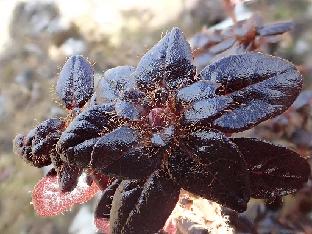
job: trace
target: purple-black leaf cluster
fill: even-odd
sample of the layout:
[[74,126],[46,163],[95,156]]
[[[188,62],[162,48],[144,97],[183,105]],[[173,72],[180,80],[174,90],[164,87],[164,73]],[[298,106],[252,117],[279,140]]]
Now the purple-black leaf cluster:
[[[83,170],[92,171],[91,175],[102,175],[116,178],[104,192],[96,210],[96,219],[109,220],[111,233],[154,233],[162,228],[177,202],[181,188],[239,212],[245,211],[250,198],[275,198],[295,192],[306,182],[310,173],[309,165],[296,153],[284,147],[251,138],[231,138],[229,134],[249,129],[266,120],[281,114],[292,104],[301,91],[302,85],[302,77],[293,64],[280,58],[254,52],[245,52],[224,57],[209,65],[199,73],[194,65],[191,50],[180,29],[174,27],[153,47],[140,60],[137,67],[124,66],[113,68],[105,72],[97,87],[93,90],[93,71],[89,63],[81,56],[74,56],[67,61],[61,72],[57,87],[57,92],[69,110],[78,109],[75,114],[60,130],[55,122],[47,134],[43,125],[43,134],[36,133],[25,136],[18,136],[15,141],[15,152],[33,163],[40,159],[43,165],[49,164],[49,157],[36,154],[37,143],[32,135],[37,135],[44,146],[44,152],[53,152],[68,175],[64,178],[60,169],[58,173],[61,180],[77,178]],[[259,29],[262,34],[272,34],[267,28]],[[70,189],[76,186],[68,182]],[[276,24],[275,32],[280,28]],[[49,148],[53,138],[53,146]]]

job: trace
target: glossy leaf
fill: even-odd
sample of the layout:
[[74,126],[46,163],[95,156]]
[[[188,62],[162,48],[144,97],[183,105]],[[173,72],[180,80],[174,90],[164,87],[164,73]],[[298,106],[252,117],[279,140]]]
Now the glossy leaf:
[[232,55],[224,58],[208,66],[201,72],[200,76],[205,80],[209,80],[217,83],[221,85],[217,92],[218,96],[224,96],[229,99],[232,99],[232,106],[220,112],[221,116],[212,121],[212,126],[225,132],[238,132],[252,127],[263,121],[278,115],[285,111],[294,101],[298,95],[302,87],[302,78],[295,66],[285,60],[279,58],[258,53],[244,53],[246,54]]
[[83,57],[79,55],[74,55],[76,56],[72,56],[67,60],[62,69],[59,76],[56,87],[56,91],[58,95],[62,100],[65,104],[67,109],[80,108],[86,103],[93,94],[94,82],[93,78],[94,74],[93,68],[89,62]]
[[[282,59],[257,53],[246,52],[256,48],[259,37],[266,36],[268,42],[271,35],[279,34],[288,29],[288,24],[257,27],[254,21],[238,23],[229,30],[215,33],[219,39],[209,42],[201,48],[201,54],[207,49],[210,64],[197,76],[193,61],[191,50],[180,29],[174,28],[169,32],[150,50],[141,59],[137,67],[125,66],[114,68],[106,71],[93,94],[93,71],[91,65],[81,56],[73,56],[64,64],[56,89],[60,97],[70,111],[65,119],[45,124],[41,124],[27,135],[17,135],[14,144],[16,153],[37,167],[52,162],[53,170],[34,188],[33,201],[36,211],[43,215],[54,215],[64,211],[74,204],[88,200],[99,190],[105,191],[96,211],[95,223],[103,233],[154,233],[163,228],[167,219],[177,203],[180,188],[216,202],[242,213],[245,209],[250,196],[269,199],[296,191],[307,179],[310,170],[305,162],[293,152],[284,148],[253,140],[228,139],[220,130],[225,133],[243,131],[283,112],[291,105],[301,89],[302,79],[294,65]],[[106,189],[111,180],[109,176],[125,179],[118,187]],[[84,169],[88,174],[88,183],[80,184],[81,174]],[[227,49],[213,58],[209,57],[214,53],[219,53]],[[292,164],[301,168],[290,168]]]
[[176,99],[179,104],[184,104],[186,105],[203,99],[207,99],[212,98],[216,96],[216,89],[217,89],[219,85],[217,85],[213,82],[208,81],[204,80],[200,80],[191,85],[186,87],[179,90],[177,94]]
[[182,119],[182,123],[185,124],[197,124],[195,123],[207,124],[208,127],[210,125],[213,120],[219,117],[223,113],[230,108],[233,101],[232,99],[224,96],[213,98],[201,100],[194,103],[184,112]]
[[212,200],[237,211],[241,212],[245,211],[249,200],[249,180],[243,159],[235,144],[234,144],[220,132],[214,130],[206,131],[203,130],[192,133],[180,141],[179,149],[175,149],[169,157],[168,162],[169,172],[173,179],[184,189],[207,199]]
[[310,169],[309,165],[304,158],[302,158],[296,153],[290,150],[285,147],[279,146],[253,138],[234,138],[230,139],[239,147],[239,149],[244,156],[250,176],[251,196],[257,198],[273,198],[279,196],[284,196],[288,194],[296,192],[300,188],[306,183],[310,174]]
[[92,184],[92,186],[89,186],[83,182],[79,183],[77,187],[73,191],[66,193],[61,192],[59,187],[58,180],[57,176],[47,176],[42,178],[34,188],[32,194],[32,202],[35,210],[38,215],[45,216],[54,216],[59,214],[70,209],[74,204],[81,204],[86,202],[92,198],[99,190],[95,183]]

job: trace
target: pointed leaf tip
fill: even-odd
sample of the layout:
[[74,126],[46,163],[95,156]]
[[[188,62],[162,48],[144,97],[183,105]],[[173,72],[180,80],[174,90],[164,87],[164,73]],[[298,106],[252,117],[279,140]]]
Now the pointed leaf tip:
[[93,94],[94,84],[94,73],[93,69],[91,65],[83,56],[79,55],[75,55],[70,57],[66,62],[63,67],[60,73],[59,78],[57,82],[56,89],[57,94],[64,103],[67,109],[80,108],[86,103]]

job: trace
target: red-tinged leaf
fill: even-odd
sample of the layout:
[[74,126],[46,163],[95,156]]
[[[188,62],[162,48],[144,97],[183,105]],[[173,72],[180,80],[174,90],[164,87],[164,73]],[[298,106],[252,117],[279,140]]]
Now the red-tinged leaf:
[[59,214],[70,209],[73,205],[77,204],[81,204],[86,202],[92,198],[99,190],[98,186],[94,182],[90,187],[84,182],[79,182],[77,186],[72,192],[62,193],[60,189],[58,184],[58,180],[57,176],[45,176],[40,180],[34,188],[32,192],[32,202],[35,210],[38,215],[45,216],[54,216]]
[[306,183],[310,174],[310,167],[306,160],[296,153],[290,150],[285,147],[279,146],[253,138],[232,138],[231,140],[238,146],[245,159],[250,176],[251,196],[257,198],[264,198],[271,199],[280,196],[284,196],[295,192],[302,187],[304,183]]
[[111,181],[109,177],[108,176],[97,171],[93,171],[91,175],[91,176],[93,180],[102,191],[106,189],[110,182]]
[[284,112],[294,101],[300,92],[302,87],[302,77],[294,65],[287,61],[280,58],[266,55],[259,53],[252,52],[241,54],[227,56],[208,66],[202,71],[200,75],[202,79],[211,81],[221,85],[217,93],[220,97],[224,96],[232,102],[232,105],[228,108],[220,111],[212,121],[212,127],[227,132],[239,132],[250,128],[267,119],[272,118]]
[[80,108],[86,103],[93,94],[94,82],[94,72],[92,67],[90,63],[80,55],[72,56],[67,60],[62,69],[59,76],[56,87],[56,91],[58,95],[65,104],[67,109]]
[[110,224],[109,219],[103,218],[95,218],[94,223],[96,227],[100,232],[101,233],[107,234],[110,233]]
[[178,230],[176,226],[175,222],[171,217],[171,215],[167,220],[163,228],[163,229],[166,233],[167,234],[176,234]]

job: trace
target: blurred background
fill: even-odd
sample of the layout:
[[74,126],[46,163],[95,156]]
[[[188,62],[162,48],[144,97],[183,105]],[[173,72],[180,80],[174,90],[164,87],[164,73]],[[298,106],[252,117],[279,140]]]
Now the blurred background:
[[[72,233],[91,234],[97,232],[93,224],[93,212],[96,202],[96,198],[84,205],[75,207],[70,212],[51,218],[37,217],[30,202],[32,189],[44,172],[26,164],[12,153],[12,140],[17,133],[28,131],[38,123],[50,117],[61,116],[65,114],[63,107],[58,103],[54,88],[60,68],[68,56],[75,54],[83,54],[93,63],[97,78],[101,77],[103,71],[119,65],[135,65],[141,56],[173,26],[180,27],[195,49],[204,45],[210,34],[209,27],[224,30],[233,23],[233,12],[237,20],[243,20],[256,15],[265,23],[287,20],[295,22],[293,30],[272,41],[266,51],[290,60],[302,71],[305,81],[305,93],[287,115],[265,122],[253,130],[242,133],[247,136],[255,136],[288,146],[299,152],[305,157],[310,157],[312,148],[312,96],[311,91],[312,85],[312,2],[308,0],[256,0],[243,2],[236,0],[229,1],[217,0],[101,0],[60,0],[32,1],[0,0],[0,218],[0,233],[29,233],[33,234]],[[310,181],[297,195],[285,197],[283,204],[267,203],[263,201],[251,201],[248,210],[240,217],[236,217],[238,225],[235,232],[284,233],[312,233],[312,186]],[[204,51],[196,57],[196,63],[201,67],[209,63],[210,53]],[[181,227],[181,233],[208,233],[204,227],[190,229],[194,222],[187,227]]]

